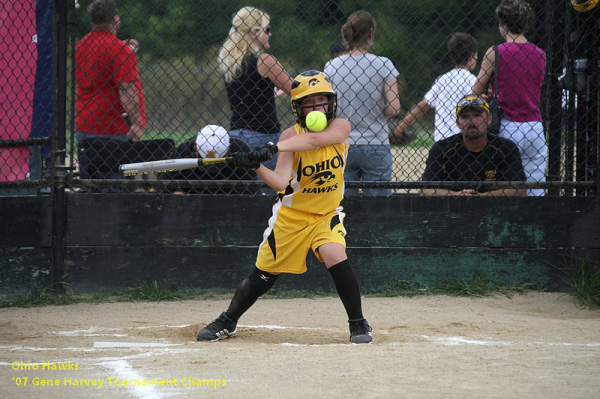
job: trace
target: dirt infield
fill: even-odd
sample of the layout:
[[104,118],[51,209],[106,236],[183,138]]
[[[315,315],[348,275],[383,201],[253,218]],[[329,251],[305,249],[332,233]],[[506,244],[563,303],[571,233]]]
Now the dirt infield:
[[395,397],[418,398],[586,398],[597,397],[600,389],[600,311],[579,309],[568,295],[552,293],[532,293],[512,297],[491,297],[478,299],[429,296],[410,298],[365,298],[364,311],[374,330],[374,343],[370,345],[348,345],[347,324],[338,298],[306,299],[262,299],[241,319],[237,337],[214,343],[196,343],[194,337],[199,324],[209,322],[227,306],[228,300],[140,303],[83,304],[59,307],[1,310],[0,365],[0,389],[3,397],[28,398],[105,397],[154,398],[207,396],[217,398],[388,398]]

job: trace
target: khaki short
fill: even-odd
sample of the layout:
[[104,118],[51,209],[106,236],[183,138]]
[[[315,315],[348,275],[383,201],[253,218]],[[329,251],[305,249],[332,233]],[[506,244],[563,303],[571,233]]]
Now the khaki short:
[[338,243],[346,247],[345,235],[346,231],[343,225],[344,214],[341,207],[325,215],[308,213],[292,209],[277,202],[273,208],[273,214],[269,221],[269,225],[263,235],[263,241],[259,248],[256,267],[261,270],[271,273],[287,273],[300,274],[307,271],[306,260],[309,249],[312,249],[318,259],[322,262],[323,260],[318,252],[319,246],[329,243]]

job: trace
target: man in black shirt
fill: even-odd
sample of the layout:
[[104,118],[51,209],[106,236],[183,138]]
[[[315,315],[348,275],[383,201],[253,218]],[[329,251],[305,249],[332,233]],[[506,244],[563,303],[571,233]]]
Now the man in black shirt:
[[[499,137],[488,137],[487,128],[492,119],[489,109],[489,104],[483,98],[471,95],[461,99],[456,107],[457,126],[461,129],[461,133],[436,142],[430,151],[426,164],[426,168],[421,181],[525,181],[526,179],[518,147],[510,140]],[[454,186],[448,189],[442,188],[421,190],[423,195],[451,195],[474,196],[478,195],[497,196],[507,196],[526,195],[526,189],[515,189],[511,188],[497,189],[491,189],[483,186],[476,189],[464,189]]]

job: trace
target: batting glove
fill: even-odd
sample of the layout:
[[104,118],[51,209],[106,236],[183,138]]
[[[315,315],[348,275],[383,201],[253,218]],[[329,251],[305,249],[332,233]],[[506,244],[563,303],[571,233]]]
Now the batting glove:
[[260,162],[256,161],[253,157],[251,157],[252,152],[240,152],[233,154],[231,159],[228,163],[235,165],[233,166],[251,169],[258,169],[260,166]]
[[274,155],[278,150],[277,146],[272,143],[268,143],[268,144],[258,147],[253,150],[249,152],[243,152],[234,154],[230,162],[235,165],[241,167],[254,169],[258,169],[260,167],[260,163],[272,159]]
[[274,155],[277,153],[278,149],[276,144],[271,142],[267,144],[256,148],[250,152],[251,158],[260,163],[266,161],[273,159]]

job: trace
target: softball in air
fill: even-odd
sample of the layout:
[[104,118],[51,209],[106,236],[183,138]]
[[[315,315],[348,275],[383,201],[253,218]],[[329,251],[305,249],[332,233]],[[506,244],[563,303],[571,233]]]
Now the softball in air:
[[327,124],[327,120],[326,116],[323,112],[317,111],[311,111],[306,117],[306,125],[308,129],[312,131],[317,132],[321,131],[326,128]]

